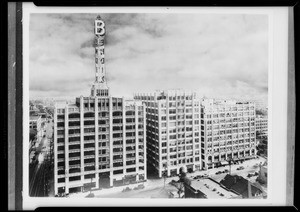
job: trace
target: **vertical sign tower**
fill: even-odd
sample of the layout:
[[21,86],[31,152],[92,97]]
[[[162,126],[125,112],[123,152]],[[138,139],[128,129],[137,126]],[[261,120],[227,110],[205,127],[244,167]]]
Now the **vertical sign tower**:
[[94,43],[95,49],[95,66],[96,70],[95,77],[95,81],[93,85],[92,86],[91,92],[91,96],[109,96],[109,89],[107,85],[106,78],[105,62],[104,53],[104,48],[105,28],[105,24],[103,20],[102,21],[100,15],[98,15],[94,23],[95,37]]

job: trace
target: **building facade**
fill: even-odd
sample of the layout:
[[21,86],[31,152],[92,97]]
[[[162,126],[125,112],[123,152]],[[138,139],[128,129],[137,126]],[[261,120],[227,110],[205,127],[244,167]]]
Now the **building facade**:
[[59,103],[55,104],[54,117],[54,179],[55,194],[76,192],[95,188],[110,187],[128,183],[146,180],[146,148],[145,129],[146,125],[145,112],[145,108],[141,101],[127,100],[124,98],[112,97],[107,86],[104,59],[104,46],[105,24],[99,15],[95,21],[95,64],[96,68],[95,81],[91,89],[91,95],[88,97],[81,96],[77,98],[75,104]]
[[135,100],[142,100],[146,107],[147,155],[147,163],[157,171],[159,177],[162,177],[164,173],[168,176],[179,174],[179,170],[181,167],[185,167],[189,170],[201,169],[200,142],[200,100],[196,99],[195,93],[181,90],[170,90],[166,91],[157,91],[151,94],[135,94],[134,96]]
[[267,116],[256,116],[256,130],[257,138],[261,138],[261,137],[269,135],[268,134],[268,120]]
[[256,145],[255,122],[255,107],[254,103],[248,102],[226,101],[219,101],[212,99],[204,99],[201,104],[201,146],[202,168],[207,169],[213,168],[225,161],[225,165],[229,159],[236,160],[242,160],[256,157]]
[[38,142],[40,142],[42,138],[44,133],[43,132],[42,124],[42,120],[41,116],[37,115],[32,115],[30,116],[29,125],[29,129],[34,131],[35,133],[36,131],[36,137]]
[[162,177],[164,173],[168,176],[179,174],[179,168],[184,167],[189,171],[214,168],[221,165],[228,164],[228,159],[237,160],[244,160],[256,157],[255,118],[255,103],[247,102],[228,101],[209,99],[197,99],[195,93],[181,90],[168,90],[166,91],[158,91],[152,94],[135,94],[134,99],[143,101],[146,105],[147,163],[157,171],[159,177]]

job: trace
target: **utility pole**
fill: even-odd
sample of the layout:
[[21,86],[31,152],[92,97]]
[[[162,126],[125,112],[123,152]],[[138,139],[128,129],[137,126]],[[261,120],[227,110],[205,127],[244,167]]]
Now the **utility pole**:
[[231,176],[231,168],[232,158],[230,156],[227,161],[228,161],[229,165],[229,173]]
[[92,184],[92,181],[93,177],[91,177],[90,192],[91,195]]
[[164,177],[164,187],[165,189],[165,185],[167,174],[167,165],[168,167],[167,163],[165,166]]

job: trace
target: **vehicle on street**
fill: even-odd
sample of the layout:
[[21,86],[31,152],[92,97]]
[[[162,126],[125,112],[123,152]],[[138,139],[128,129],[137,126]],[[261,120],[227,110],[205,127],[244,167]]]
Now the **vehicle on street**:
[[238,170],[243,170],[244,168],[245,167],[241,166],[236,169]]
[[122,192],[127,192],[133,190],[131,188],[127,187],[123,189]]
[[134,190],[138,190],[143,189],[146,187],[142,184],[140,184],[136,187],[134,187]]

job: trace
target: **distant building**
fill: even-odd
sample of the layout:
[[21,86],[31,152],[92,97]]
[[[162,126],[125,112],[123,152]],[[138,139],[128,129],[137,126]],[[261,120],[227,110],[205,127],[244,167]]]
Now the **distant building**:
[[256,109],[261,110],[259,111],[267,112],[268,108],[267,102],[266,102],[262,100],[255,100],[253,101],[255,104]]
[[134,97],[137,100],[141,100],[146,106],[146,120],[147,142],[147,163],[155,169],[159,177],[162,177],[164,172],[169,176],[179,174],[179,169],[183,166],[192,171],[201,169],[200,140],[200,100],[196,99],[196,95],[195,93],[182,90],[168,90],[164,91],[157,91],[153,93],[145,94],[135,94]]
[[32,116],[37,116],[39,111],[38,107],[37,109],[36,107],[33,102],[34,101],[30,101],[30,103],[29,107],[30,111],[29,115]]
[[33,115],[35,116],[30,116],[29,123],[29,128],[31,131],[32,132],[36,132],[36,137],[38,141],[40,141],[43,135],[42,124],[42,120],[41,116]]
[[244,160],[256,157],[256,146],[255,123],[255,107],[254,103],[248,102],[229,101],[221,100],[220,101],[212,99],[203,99],[201,106],[201,155],[202,167],[205,169],[209,169],[221,165],[226,165],[229,159],[238,160]]
[[256,126],[256,130],[257,138],[259,139],[263,137],[267,137],[268,135],[268,117],[266,116],[256,116],[255,120]]
[[104,62],[104,33],[105,31],[104,24],[99,15],[95,21],[95,50],[96,72],[95,81],[91,89],[91,95],[87,97],[80,97],[76,98],[75,104],[61,103],[56,104],[54,112],[54,187],[55,194],[66,192],[67,193],[78,192],[95,188],[109,187],[127,184],[139,181],[145,181],[147,178],[146,174],[147,166],[146,168],[145,117],[145,108],[141,101],[127,100],[120,98],[111,96],[106,81],[106,76]]
[[45,106],[46,113],[47,111],[48,116],[51,116],[51,118],[54,114],[54,106],[47,106],[46,108]]
[[184,187],[185,198],[197,198],[214,199],[221,198],[228,199],[232,199],[241,198],[240,194],[232,190],[230,190],[224,187],[214,180],[210,178],[202,178],[200,179],[191,180],[189,184],[185,184]]
[[244,198],[263,198],[263,191],[255,185],[246,179],[240,176],[236,175],[231,175],[227,174],[220,182],[220,184],[229,190],[237,193],[241,195],[243,199]]

